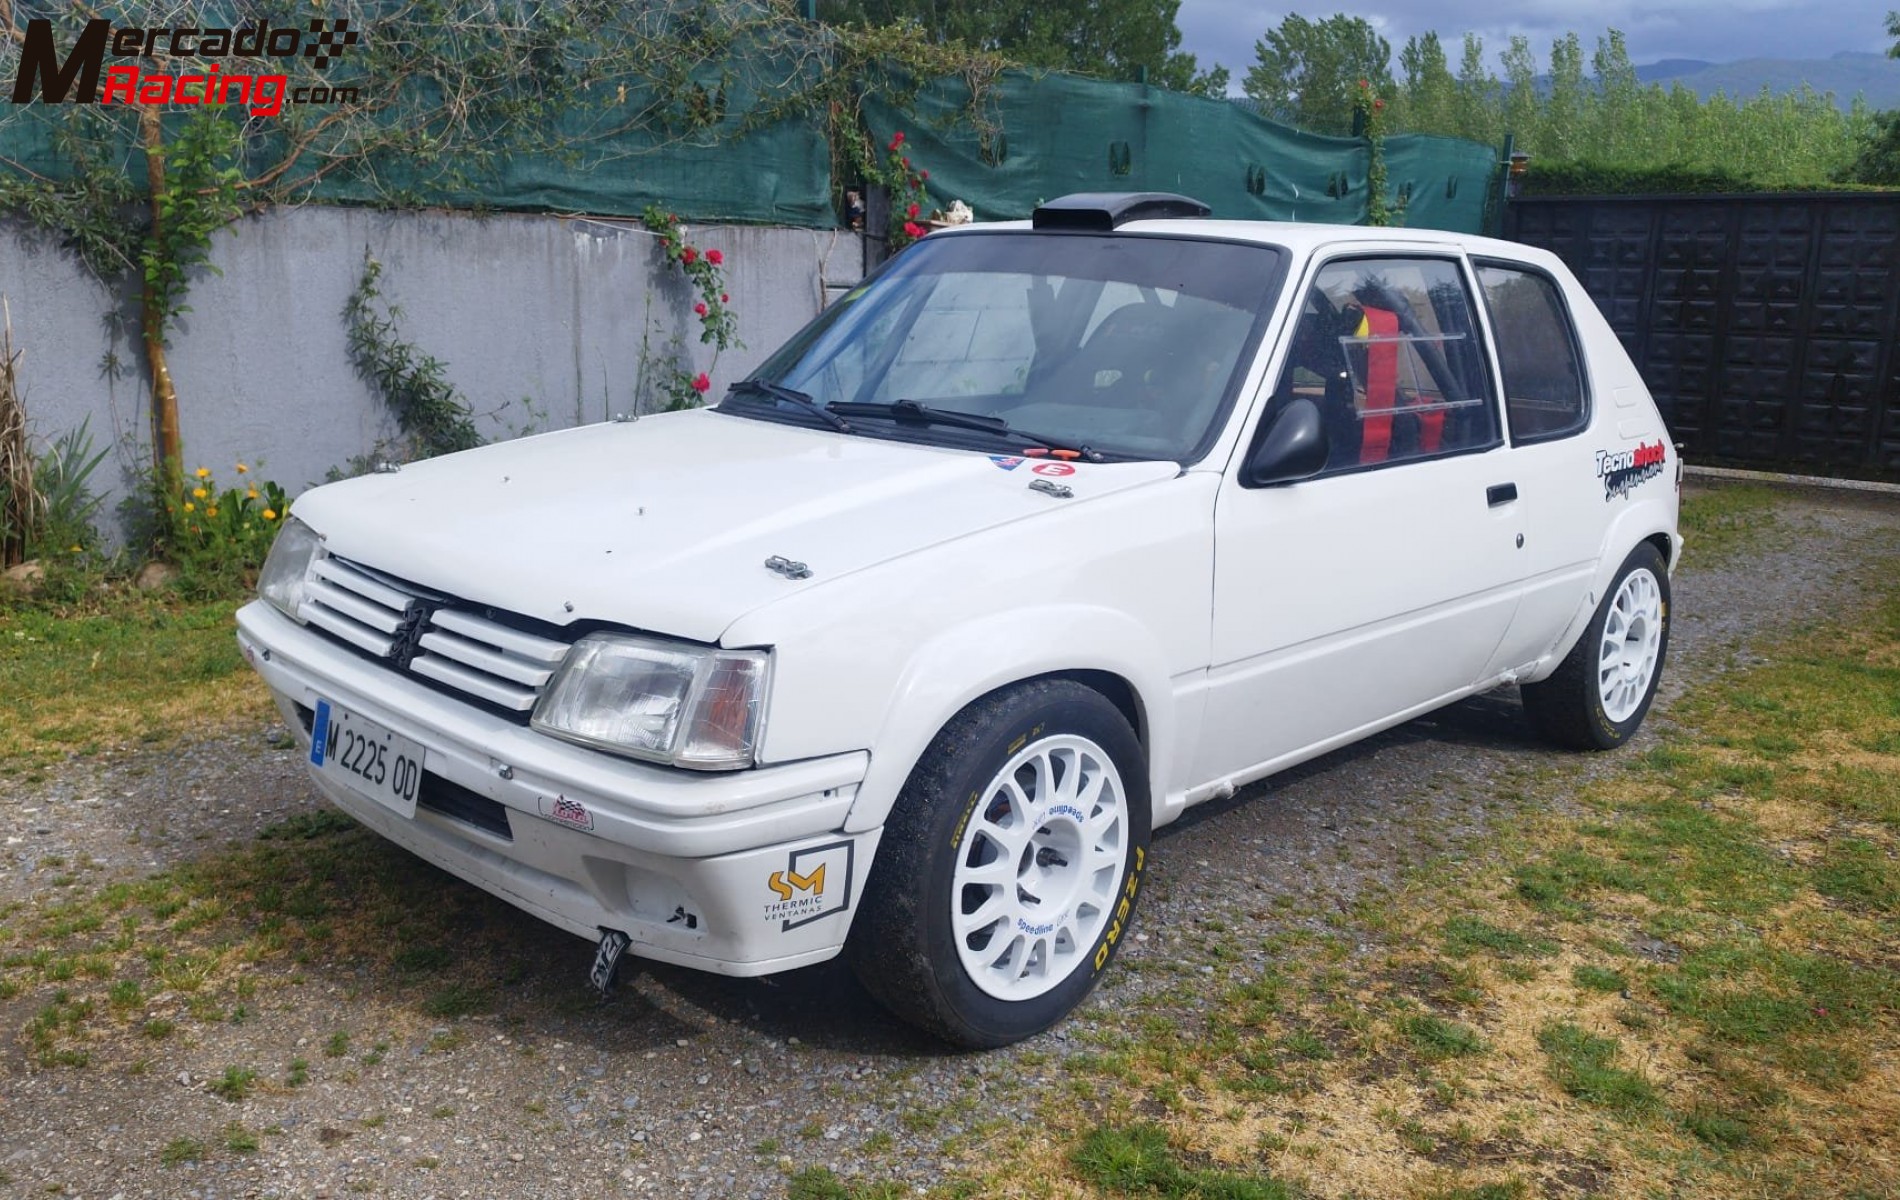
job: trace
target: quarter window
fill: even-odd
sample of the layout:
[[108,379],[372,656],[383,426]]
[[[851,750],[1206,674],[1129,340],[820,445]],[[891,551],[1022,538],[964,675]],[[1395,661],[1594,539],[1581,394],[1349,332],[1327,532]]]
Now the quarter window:
[[1477,265],[1497,348],[1508,422],[1513,440],[1520,443],[1553,439],[1579,432],[1588,422],[1588,406],[1575,335],[1556,284],[1543,274],[1488,262]]
[[1304,395],[1319,404],[1328,431],[1328,474],[1487,448],[1498,443],[1499,435],[1466,285],[1456,262],[1433,259],[1352,259],[1325,265],[1306,295],[1286,365],[1276,389],[1276,404]]

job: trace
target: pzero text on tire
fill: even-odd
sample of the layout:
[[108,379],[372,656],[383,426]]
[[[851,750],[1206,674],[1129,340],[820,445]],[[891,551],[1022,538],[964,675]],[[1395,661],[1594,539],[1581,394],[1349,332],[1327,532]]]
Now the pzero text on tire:
[[1656,694],[1667,651],[1670,613],[1670,585],[1666,565],[1655,545],[1645,542],[1632,551],[1618,570],[1583,635],[1551,677],[1522,687],[1525,707],[1544,735],[1561,745],[1584,750],[1612,749],[1625,743],[1640,726]]
[[943,729],[915,768],[893,808],[847,953],[866,988],[897,1015],[958,1046],[992,1047],[1017,1041],[1052,1026],[1086,997],[1126,937],[1146,867],[1151,818],[1146,762],[1138,738],[1121,712],[1101,694],[1075,681],[1056,679],[1017,685],[970,704]]

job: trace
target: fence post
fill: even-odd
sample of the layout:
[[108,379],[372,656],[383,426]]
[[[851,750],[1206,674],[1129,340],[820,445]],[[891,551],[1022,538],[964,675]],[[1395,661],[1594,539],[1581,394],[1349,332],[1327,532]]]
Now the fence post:
[[1506,131],[1499,160],[1496,166],[1496,182],[1494,186],[1495,220],[1491,223],[1492,227],[1486,231],[1490,236],[1503,237],[1506,223],[1506,209],[1510,196],[1510,166],[1515,146],[1514,133]]

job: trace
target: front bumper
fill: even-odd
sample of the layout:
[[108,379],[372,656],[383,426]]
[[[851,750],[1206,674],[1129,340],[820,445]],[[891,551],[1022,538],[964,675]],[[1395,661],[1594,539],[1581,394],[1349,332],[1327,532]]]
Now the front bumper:
[[259,600],[237,613],[239,649],[266,681],[293,732],[309,747],[308,715],[320,699],[376,722],[425,747],[424,799],[410,819],[310,768],[313,782],[328,799],[365,825],[428,861],[563,929],[594,941],[605,928],[626,932],[636,955],[731,975],[761,975],[821,961],[840,951],[882,831],[839,833],[870,761],[862,752],[725,774],[699,774],[624,760],[553,739],[434,690],[335,644]]

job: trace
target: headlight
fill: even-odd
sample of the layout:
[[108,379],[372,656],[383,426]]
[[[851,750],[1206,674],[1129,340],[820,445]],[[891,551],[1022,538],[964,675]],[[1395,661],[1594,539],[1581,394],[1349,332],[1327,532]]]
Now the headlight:
[[543,694],[532,719],[534,729],[600,749],[677,766],[705,770],[739,769],[753,765],[770,655],[764,651],[730,651],[696,647],[635,636],[603,633],[586,636],[574,645]]
[[285,520],[277,535],[259,576],[257,587],[259,595],[293,619],[302,622],[299,612],[309,567],[319,550],[319,538],[308,525],[293,517]]

